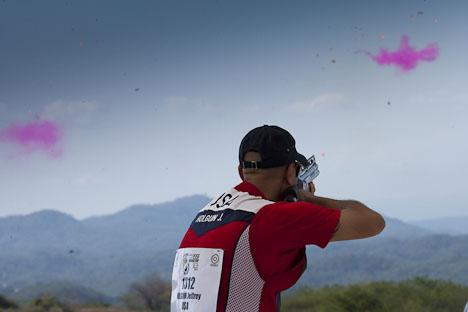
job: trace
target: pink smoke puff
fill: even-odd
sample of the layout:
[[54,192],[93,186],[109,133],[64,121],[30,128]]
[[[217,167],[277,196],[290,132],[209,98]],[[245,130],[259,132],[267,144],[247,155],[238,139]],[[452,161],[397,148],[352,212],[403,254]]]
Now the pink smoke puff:
[[61,156],[61,151],[56,147],[62,137],[62,132],[59,126],[55,122],[44,120],[39,120],[23,124],[12,124],[8,127],[0,130],[0,142],[2,141],[12,143],[27,149],[27,151],[40,150],[46,151],[51,156]]
[[428,44],[425,48],[418,51],[409,45],[409,37],[405,35],[402,36],[398,50],[391,52],[385,49],[381,49],[379,55],[374,55],[370,53],[367,53],[377,64],[382,65],[392,65],[396,66],[400,68],[404,71],[409,71],[413,69],[417,66],[420,61],[425,61],[429,62],[433,61],[438,57],[439,51],[437,43],[432,43]]

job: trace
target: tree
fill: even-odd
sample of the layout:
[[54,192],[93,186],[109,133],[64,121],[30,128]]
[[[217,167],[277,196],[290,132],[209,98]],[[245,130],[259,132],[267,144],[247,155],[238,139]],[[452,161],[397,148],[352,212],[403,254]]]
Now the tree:
[[0,296],[0,309],[17,309],[18,307],[18,305],[14,302],[6,298],[1,295]]
[[153,274],[140,281],[133,283],[130,287],[128,293],[123,296],[123,300],[127,307],[135,309],[148,309],[154,311],[169,311],[171,290],[171,284],[156,274]]
[[66,305],[62,303],[54,297],[49,295],[43,295],[39,297],[38,297],[31,301],[29,305],[30,310],[34,312],[54,311],[61,312],[72,312],[73,310],[69,307]]

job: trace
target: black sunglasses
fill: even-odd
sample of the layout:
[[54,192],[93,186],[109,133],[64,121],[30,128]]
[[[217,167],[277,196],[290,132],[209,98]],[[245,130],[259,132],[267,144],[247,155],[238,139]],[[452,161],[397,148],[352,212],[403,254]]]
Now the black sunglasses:
[[299,163],[295,162],[296,176],[297,178],[299,175],[299,173],[302,167]]

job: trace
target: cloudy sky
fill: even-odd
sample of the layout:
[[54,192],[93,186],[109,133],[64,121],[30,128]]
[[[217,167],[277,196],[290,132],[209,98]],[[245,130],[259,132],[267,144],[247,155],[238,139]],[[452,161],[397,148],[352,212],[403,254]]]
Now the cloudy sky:
[[[24,214],[43,209],[57,209],[79,218],[112,213],[136,203],[158,203],[193,194],[213,196],[239,183],[236,167],[239,141],[251,129],[262,124],[276,124],[289,130],[296,139],[298,150],[307,155],[316,154],[321,173],[316,181],[317,195],[360,200],[386,215],[408,220],[468,214],[467,176],[468,140],[468,77],[468,2],[462,1],[207,1],[26,1],[1,0],[0,8],[0,130],[46,120],[59,124],[62,134],[53,155],[40,149],[30,149],[5,139],[0,141],[0,216]],[[440,51],[437,60],[422,63],[412,70],[405,72],[393,66],[378,66],[365,52],[378,53],[380,48],[396,51],[403,35],[409,36],[411,45],[419,49],[436,42]]]

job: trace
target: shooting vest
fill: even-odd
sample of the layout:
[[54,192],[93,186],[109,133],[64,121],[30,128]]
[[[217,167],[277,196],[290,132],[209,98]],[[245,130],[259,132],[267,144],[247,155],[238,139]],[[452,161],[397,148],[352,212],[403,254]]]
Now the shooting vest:
[[[173,287],[175,282],[180,287],[174,287],[171,300],[171,311],[214,311],[236,312],[259,311],[263,287],[265,282],[261,277],[257,269],[252,255],[249,237],[250,223],[257,212],[265,206],[274,203],[259,196],[254,196],[246,192],[242,192],[233,188],[212,201],[200,210],[194,219],[181,244],[178,252],[179,260],[178,268],[173,270]],[[223,258],[223,264],[219,268],[218,272],[210,272],[216,277],[211,279],[203,275],[201,266],[211,266],[213,259]],[[192,275],[184,274],[187,265],[192,272],[196,267],[197,271]],[[216,304],[213,306],[214,292],[216,293]],[[182,285],[189,278],[189,285]],[[202,302],[210,295],[210,301]],[[184,264],[184,249],[186,259]],[[195,290],[192,296],[190,291]],[[206,278],[207,282],[201,280]]]

